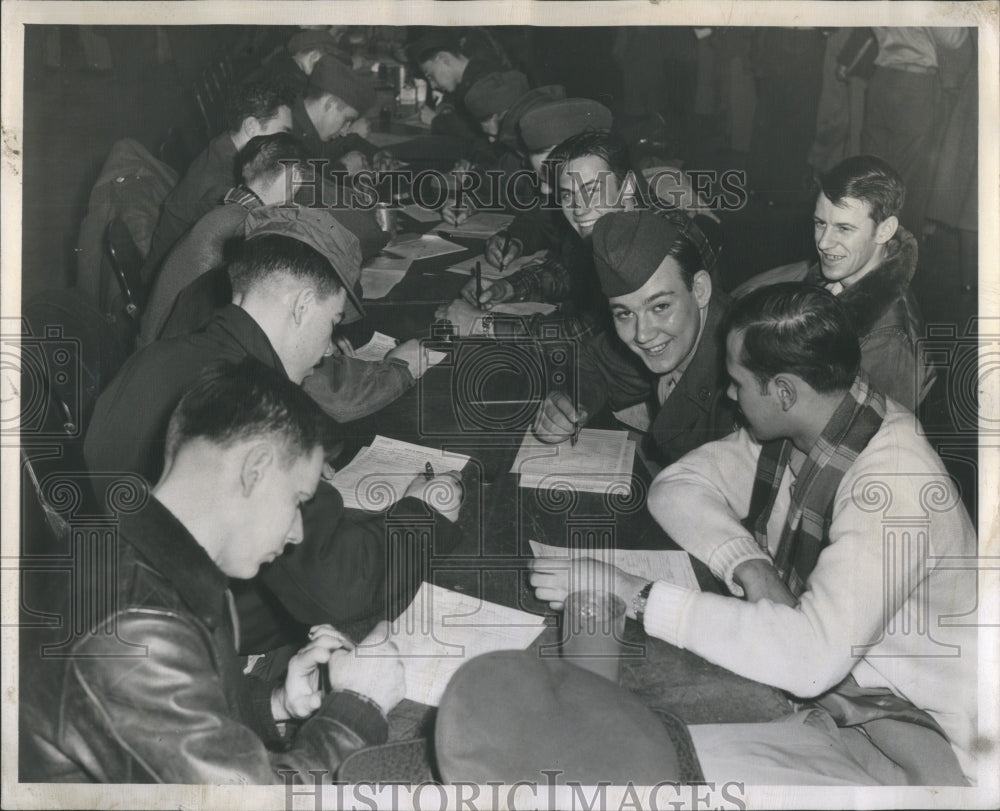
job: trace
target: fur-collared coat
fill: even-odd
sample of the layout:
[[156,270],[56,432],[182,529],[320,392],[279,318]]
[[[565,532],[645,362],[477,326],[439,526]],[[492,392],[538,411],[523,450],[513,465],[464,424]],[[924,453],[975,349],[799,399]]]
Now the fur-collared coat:
[[[918,362],[917,342],[924,332],[924,323],[910,284],[916,270],[918,247],[915,238],[901,226],[887,245],[886,255],[882,263],[854,284],[840,292],[839,297],[850,313],[858,333],[862,355],[861,364],[876,387],[886,395],[913,411],[928,393],[934,380],[934,369]],[[761,286],[782,282],[801,281],[824,284],[819,263],[802,261],[769,270],[755,276],[735,289],[731,296],[738,298]]]

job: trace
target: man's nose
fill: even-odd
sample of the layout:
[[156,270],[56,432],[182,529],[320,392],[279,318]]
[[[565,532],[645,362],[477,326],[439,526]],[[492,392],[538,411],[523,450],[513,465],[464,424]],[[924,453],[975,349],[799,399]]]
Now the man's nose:
[[636,342],[644,345],[655,335],[656,331],[654,326],[646,316],[645,314],[639,313],[636,315],[635,336]]
[[285,541],[286,544],[295,545],[301,543],[304,538],[304,534],[301,509],[297,507],[292,524],[286,536]]
[[820,249],[824,249],[830,246],[832,242],[831,237],[831,232],[829,226],[824,226],[818,236],[817,245]]

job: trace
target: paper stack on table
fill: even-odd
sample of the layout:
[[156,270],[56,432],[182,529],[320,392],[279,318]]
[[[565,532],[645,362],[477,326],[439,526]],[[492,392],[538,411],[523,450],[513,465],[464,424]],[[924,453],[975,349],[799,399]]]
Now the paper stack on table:
[[694,590],[700,590],[688,553],[682,550],[583,549],[552,546],[533,540],[528,540],[535,557],[547,557],[568,558],[590,557],[615,566],[630,574],[650,580],[663,581]]
[[485,212],[481,212],[471,216],[463,222],[455,225],[445,224],[438,226],[435,230],[455,236],[478,238],[488,238],[502,229],[507,227],[514,219],[513,215]]
[[[526,649],[543,630],[545,622],[543,617],[493,603],[424,582],[408,607],[391,625],[389,639],[396,644],[405,667],[406,699],[437,707],[450,679],[461,665],[472,658],[496,650]],[[383,643],[354,649],[357,656],[380,656]]]
[[370,446],[363,447],[349,464],[335,473],[330,483],[342,494],[345,507],[380,512],[386,510],[402,498],[407,488],[418,475],[423,475],[428,461],[436,474],[461,470],[469,460],[469,456],[447,452],[377,435]]
[[[383,360],[388,353],[398,345],[398,341],[392,337],[375,331],[369,342],[361,348],[355,350],[354,358],[370,362],[377,362]],[[426,366],[433,366],[439,363],[447,357],[446,353],[425,348]]]
[[547,252],[543,249],[531,255],[518,258],[507,264],[502,271],[486,262],[485,253],[469,258],[446,269],[449,272],[467,275],[472,275],[474,266],[477,261],[481,263],[482,279],[487,280],[492,280],[500,278],[504,278],[528,264],[543,259]]
[[412,261],[467,250],[461,246],[432,234],[425,234],[415,238],[402,240],[391,243],[383,249],[384,253],[409,259]]
[[538,489],[570,489],[597,493],[628,492],[631,486],[631,476],[635,451],[635,442],[629,439],[626,431],[582,429],[575,447],[568,441],[555,445],[543,443],[536,439],[530,431],[526,433],[512,467],[511,472],[520,474],[519,487]]
[[361,279],[363,294],[363,298],[371,300],[383,298],[406,274],[412,262],[410,259],[384,256],[377,256],[362,268]]
[[525,302],[506,302],[495,305],[489,310],[490,313],[520,316],[528,316],[536,314],[545,315],[556,311],[556,305],[548,303],[527,301]]

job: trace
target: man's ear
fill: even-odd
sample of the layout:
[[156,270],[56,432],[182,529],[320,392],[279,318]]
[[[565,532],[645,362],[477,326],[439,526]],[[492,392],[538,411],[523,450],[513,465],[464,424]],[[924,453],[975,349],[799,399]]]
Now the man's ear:
[[706,270],[699,270],[694,275],[692,281],[692,290],[699,308],[702,309],[708,306],[712,293],[712,283],[710,275]]
[[301,325],[310,308],[314,302],[316,297],[315,290],[309,286],[301,289],[296,293],[292,302],[292,318],[296,325]]
[[797,400],[797,391],[795,382],[790,376],[778,374],[772,381],[775,388],[775,392],[783,411],[787,412],[794,406]]
[[899,226],[899,219],[895,216],[890,216],[877,225],[875,231],[875,240],[877,244],[885,244],[894,236]]
[[259,120],[253,116],[248,116],[243,121],[241,127],[244,135],[249,139],[254,137],[259,134],[261,128]]
[[245,453],[240,470],[240,482],[242,495],[246,498],[250,497],[274,461],[274,449],[270,443],[263,442],[252,445]]

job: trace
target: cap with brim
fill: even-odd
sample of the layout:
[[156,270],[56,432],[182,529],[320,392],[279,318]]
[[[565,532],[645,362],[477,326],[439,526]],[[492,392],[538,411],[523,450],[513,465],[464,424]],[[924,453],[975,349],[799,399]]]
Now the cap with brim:
[[325,55],[315,64],[309,80],[309,88],[318,88],[335,96],[356,110],[360,116],[375,103],[375,94],[370,81],[356,76],[349,67],[333,56]]
[[510,785],[522,780],[543,785],[549,781],[546,772],[558,771],[557,783],[651,785],[666,781],[689,782],[703,779],[691,738],[684,724],[671,714],[650,710],[636,695],[606,679],[558,657],[540,657],[537,651],[499,651],[471,659],[452,676],[437,712],[434,746],[438,770],[446,783],[499,781]]
[[474,119],[481,121],[508,109],[529,90],[528,78],[520,71],[506,71],[487,74],[472,85],[465,95],[463,102],[467,110]]
[[421,59],[437,51],[444,50],[457,54],[460,50],[457,40],[446,31],[430,31],[406,46],[406,54],[411,63],[418,67]]
[[327,259],[347,292],[347,301],[343,323],[350,323],[359,319],[364,315],[364,309],[356,289],[361,275],[361,251],[357,237],[336,221],[330,213],[324,210],[299,206],[269,205],[250,210],[245,225],[245,234],[247,241],[267,233],[290,237],[310,245]]
[[532,152],[538,152],[558,144],[570,137],[586,131],[598,131],[611,129],[613,119],[611,111],[605,106],[594,100],[582,98],[569,98],[552,101],[535,107],[524,114],[520,121],[520,133],[525,146]]
[[600,218],[594,228],[592,238],[594,262],[603,293],[609,298],[627,295],[641,288],[655,272],[682,232],[682,226],[677,222],[652,211],[611,212]]

